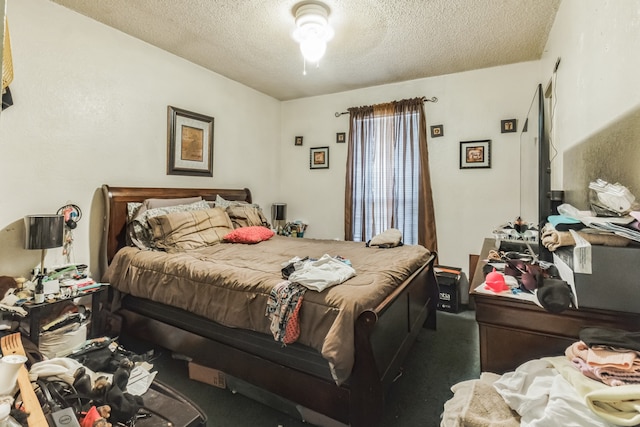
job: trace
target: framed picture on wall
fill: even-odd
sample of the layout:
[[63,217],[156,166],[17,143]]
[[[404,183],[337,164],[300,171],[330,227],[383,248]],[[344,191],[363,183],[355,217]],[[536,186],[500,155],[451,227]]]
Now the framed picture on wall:
[[345,143],[346,139],[346,134],[345,132],[341,132],[336,134],[336,143]]
[[478,140],[476,141],[464,141],[460,142],[460,169],[491,168],[491,140]]
[[505,120],[501,120],[501,133],[512,133],[517,131],[517,120],[515,119],[507,119]]
[[167,175],[181,175],[213,177],[213,148],[214,118],[168,105],[168,132],[167,155]]
[[298,146],[302,146],[303,144],[303,136],[296,136],[294,142],[295,145]]
[[431,137],[433,138],[440,137],[444,136],[444,132],[443,125],[441,124],[439,125],[434,125],[430,127],[431,131]]
[[310,149],[310,169],[318,169],[329,168],[329,147],[314,147]]

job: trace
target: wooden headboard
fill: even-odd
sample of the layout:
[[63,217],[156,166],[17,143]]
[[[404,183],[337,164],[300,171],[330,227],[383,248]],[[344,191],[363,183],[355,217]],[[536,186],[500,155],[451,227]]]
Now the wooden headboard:
[[252,199],[250,190],[246,188],[242,189],[163,188],[123,187],[111,187],[103,184],[102,189],[105,207],[103,235],[101,247],[101,271],[104,272],[118,250],[126,245],[127,204],[131,202],[141,202],[149,198],[180,198],[200,196],[205,200],[214,201],[218,195],[227,200],[243,201],[251,203]]

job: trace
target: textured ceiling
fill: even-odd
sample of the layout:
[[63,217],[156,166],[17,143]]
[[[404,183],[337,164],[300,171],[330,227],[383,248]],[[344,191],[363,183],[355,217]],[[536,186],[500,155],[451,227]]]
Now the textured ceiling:
[[327,0],[323,2],[330,8],[329,21],[336,32],[319,67],[307,66],[307,76],[302,74],[303,64],[301,53],[290,35],[294,29],[293,8],[300,0],[51,0],[57,3],[280,100],[287,100],[470,70],[539,59],[543,50],[561,0]]

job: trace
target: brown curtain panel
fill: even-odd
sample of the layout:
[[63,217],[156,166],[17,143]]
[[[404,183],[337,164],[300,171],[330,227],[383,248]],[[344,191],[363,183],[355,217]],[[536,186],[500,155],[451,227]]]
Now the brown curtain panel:
[[349,109],[350,121],[346,175],[345,204],[345,240],[367,241],[390,227],[402,230],[405,243],[420,244],[435,252],[437,251],[437,238],[429,169],[428,149],[426,138],[426,123],[422,97],[382,104]]

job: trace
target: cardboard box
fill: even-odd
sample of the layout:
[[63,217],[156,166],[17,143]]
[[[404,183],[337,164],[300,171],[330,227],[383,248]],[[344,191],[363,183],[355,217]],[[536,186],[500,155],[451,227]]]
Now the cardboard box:
[[194,380],[208,384],[222,389],[226,388],[226,382],[225,373],[219,370],[203,366],[193,362],[189,362],[188,365],[189,378]]
[[[591,250],[591,274],[573,273],[573,278],[575,285],[579,307],[601,309],[624,312],[640,313],[640,304],[638,298],[640,294],[640,247],[636,246],[620,247],[612,247],[592,245]],[[564,247],[554,251],[554,256],[565,262],[569,268],[573,270],[573,247]],[[563,276],[563,280],[568,280]]]

